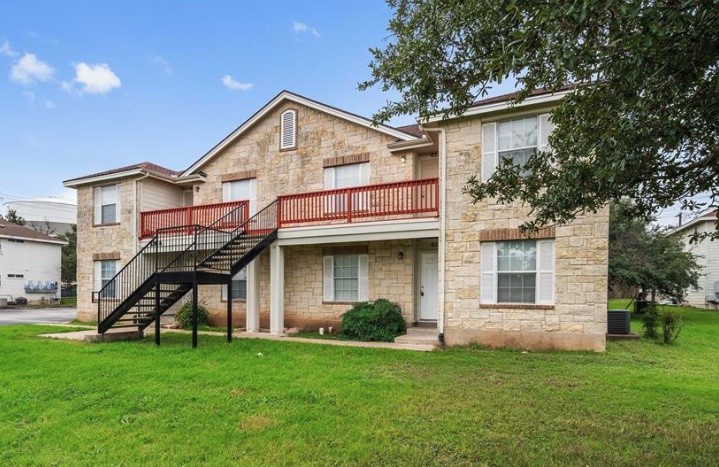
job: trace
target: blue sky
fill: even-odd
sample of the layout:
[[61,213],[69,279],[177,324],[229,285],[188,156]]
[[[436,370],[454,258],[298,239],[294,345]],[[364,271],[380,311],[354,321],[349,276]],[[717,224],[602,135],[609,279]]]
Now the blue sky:
[[[0,26],[0,159],[3,175],[0,179],[0,202],[24,197],[68,195],[60,184],[64,179],[146,160],[177,169],[185,168],[281,90],[287,89],[368,117],[389,98],[378,90],[358,92],[355,85],[369,76],[370,46],[382,46],[391,12],[383,2],[297,1],[240,2],[236,1],[133,2],[125,1],[4,2]],[[413,123],[412,116],[391,122],[397,124]]]

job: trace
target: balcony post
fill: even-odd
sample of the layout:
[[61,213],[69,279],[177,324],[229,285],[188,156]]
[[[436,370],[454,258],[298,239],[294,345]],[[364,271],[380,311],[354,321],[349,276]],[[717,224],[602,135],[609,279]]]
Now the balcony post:
[[347,222],[350,223],[352,222],[352,208],[353,210],[352,201],[352,190],[348,190],[347,193]]
[[284,331],[284,248],[275,244],[270,247],[270,332],[274,335],[282,335]]
[[246,309],[246,328],[247,332],[256,333],[260,331],[260,287],[259,266],[257,261],[253,260],[247,267],[247,286]]

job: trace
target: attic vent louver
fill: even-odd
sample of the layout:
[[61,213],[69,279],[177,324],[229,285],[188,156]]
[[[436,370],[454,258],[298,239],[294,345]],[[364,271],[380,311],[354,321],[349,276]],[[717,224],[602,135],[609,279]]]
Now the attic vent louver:
[[296,147],[296,142],[297,112],[294,110],[287,110],[281,114],[281,132],[280,149],[292,149]]

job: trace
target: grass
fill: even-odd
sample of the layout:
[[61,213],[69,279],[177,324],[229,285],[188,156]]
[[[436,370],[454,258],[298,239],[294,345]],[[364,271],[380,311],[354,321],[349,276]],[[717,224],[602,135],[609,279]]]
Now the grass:
[[90,344],[41,339],[37,333],[61,330],[55,327],[9,326],[0,328],[0,465],[243,465],[247,464],[516,465],[556,464],[585,465],[717,465],[719,457],[719,385],[719,313],[682,309],[686,326],[676,345],[666,346],[645,340],[608,343],[607,353],[492,351],[467,347],[427,353],[340,347],[249,339],[237,340],[228,345],[222,337],[200,336],[200,348],[192,350],[188,334],[163,335],[162,347],[154,347],[151,338],[143,341]]
[[64,297],[60,299],[60,305],[63,306],[76,306],[77,304],[77,297]]

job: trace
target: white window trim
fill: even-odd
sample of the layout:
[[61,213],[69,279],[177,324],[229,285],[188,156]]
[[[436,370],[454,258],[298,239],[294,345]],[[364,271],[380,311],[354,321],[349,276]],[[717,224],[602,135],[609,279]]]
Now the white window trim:
[[[555,286],[556,268],[555,239],[537,239],[536,244],[537,253],[535,273],[536,277],[535,299],[534,303],[520,302],[498,302],[498,277],[500,273],[498,266],[498,259],[497,242],[481,242],[480,251],[480,299],[480,304],[529,306],[538,305],[555,305]],[[552,259],[547,262],[544,255],[550,255]],[[511,273],[511,271],[502,271],[501,273]],[[549,282],[543,283],[543,279]]]
[[[121,217],[120,188],[119,184],[112,184],[110,185],[106,185],[95,187],[93,191],[93,195],[94,215],[93,224],[97,226],[115,224],[120,222]],[[102,223],[102,206],[108,205],[115,204],[115,218],[114,222]],[[113,186],[115,190],[115,203],[109,203],[103,204],[102,195],[102,190]]]
[[[117,274],[120,268],[119,260],[98,260],[94,261],[93,268],[94,277],[93,278],[93,293],[99,293],[102,288],[102,263],[111,261],[115,263],[115,267],[113,277]],[[114,297],[108,296],[101,298],[117,298],[118,291],[116,288]]]
[[549,136],[554,129],[549,113],[543,113],[539,114],[518,116],[484,123],[481,130],[481,144],[482,148],[481,171],[481,182],[487,182],[499,166],[500,158],[499,153],[509,151],[499,151],[499,123],[520,119],[525,119],[533,117],[537,119],[537,145],[512,149],[512,151],[519,150],[523,150],[535,148],[539,151],[547,151],[551,150],[548,141]]
[[[339,167],[356,167],[358,174],[358,184],[341,187],[339,189],[358,187],[369,185],[370,173],[370,162],[361,162],[363,163],[348,164],[335,167],[328,167],[324,169],[324,189],[327,190],[337,189],[336,182],[336,172]],[[324,205],[325,212],[329,214],[345,212],[347,203],[345,194],[339,194],[335,196],[326,196]],[[352,202],[354,211],[367,209],[369,205],[369,193],[358,193],[353,196]]]
[[[295,149],[297,146],[297,111],[293,109],[289,109],[281,113],[280,120],[280,149],[283,150]],[[291,126],[291,138],[286,143],[285,139],[286,129],[285,115],[292,115]]]
[[[247,287],[247,278],[246,269],[242,269],[233,277],[233,281],[245,281],[245,298],[232,298],[233,301],[247,301],[247,295],[249,291]],[[228,298],[228,285],[221,285],[221,301],[227,302]]]
[[[367,301],[369,296],[368,265],[368,254],[359,254],[357,255],[327,255],[323,256],[323,302],[330,303],[334,302],[339,303],[355,303]],[[356,301],[338,300],[335,297],[334,282],[335,282],[334,269],[334,260],[335,256],[358,256],[358,297]]]
[[[242,201],[244,200],[249,201],[249,209],[250,217],[256,213],[257,205],[257,178],[248,178],[248,179],[228,181],[222,183],[222,198],[223,202],[238,201]],[[232,184],[247,183],[249,184],[249,196],[247,199],[235,198],[232,195]]]

